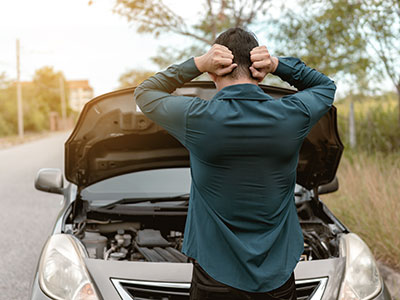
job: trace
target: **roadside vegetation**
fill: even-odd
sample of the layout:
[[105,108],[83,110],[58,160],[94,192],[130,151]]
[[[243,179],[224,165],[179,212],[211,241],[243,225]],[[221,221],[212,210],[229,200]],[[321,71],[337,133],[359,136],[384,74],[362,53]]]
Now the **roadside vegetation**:
[[366,241],[370,248],[374,253],[375,257],[391,267],[400,270],[400,219],[398,215],[400,208],[400,154],[385,155],[380,153],[374,154],[368,154],[360,152],[352,152],[348,151],[343,157],[337,174],[339,181],[339,191],[329,195],[324,195],[324,201],[339,219],[347,225],[350,230],[360,235]]
[[350,98],[337,102],[339,131],[346,148],[340,164],[337,176],[339,180],[339,191],[323,196],[324,201],[339,219],[348,226],[350,230],[360,235],[367,243],[377,259],[391,267],[400,270],[400,220],[398,212],[400,211],[400,131],[397,125],[397,101],[395,93],[388,93],[380,97],[366,97],[361,101],[355,101],[356,148],[351,149],[349,145],[349,133],[348,124],[349,104]]
[[[31,82],[21,82],[22,89],[23,107],[24,130],[26,134],[46,132],[50,129],[50,113],[52,112],[61,115],[61,106],[59,85],[60,79],[64,80],[65,92],[65,98],[68,104],[69,90],[62,72],[57,72],[51,67],[44,67],[36,70]],[[8,136],[13,136],[17,135],[18,131],[17,108],[16,83],[0,71],[0,138]],[[75,113],[67,106],[67,116],[75,117]]]
[[350,147],[349,125],[350,103],[352,100],[354,107],[355,133],[356,146],[351,151],[373,154],[378,152],[387,154],[394,153],[400,153],[400,126],[397,125],[398,111],[397,95],[393,92],[386,92],[381,95],[369,96],[350,96],[335,102],[338,113],[338,125],[341,138],[346,147],[346,151],[349,151]]

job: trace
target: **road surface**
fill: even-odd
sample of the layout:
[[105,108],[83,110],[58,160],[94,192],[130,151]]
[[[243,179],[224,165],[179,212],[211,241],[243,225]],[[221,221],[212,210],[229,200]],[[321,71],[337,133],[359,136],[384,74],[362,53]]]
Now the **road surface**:
[[28,299],[30,292],[30,286],[41,250],[44,243],[49,235],[58,212],[61,207],[60,202],[63,196],[36,191],[34,187],[34,179],[38,170],[44,167],[58,168],[63,169],[63,155],[64,143],[70,133],[58,133],[40,140],[0,150],[0,239],[1,243],[0,250],[0,300]]

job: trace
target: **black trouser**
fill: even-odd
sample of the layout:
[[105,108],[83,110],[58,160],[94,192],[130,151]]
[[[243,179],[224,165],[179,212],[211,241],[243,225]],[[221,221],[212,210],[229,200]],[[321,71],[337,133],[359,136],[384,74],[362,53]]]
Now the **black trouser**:
[[194,262],[192,281],[190,291],[190,300],[207,300],[205,299],[214,300],[231,299],[240,300],[244,299],[257,300],[275,300],[279,299],[284,300],[297,300],[295,287],[294,272],[287,282],[280,287],[272,291],[261,293],[257,293],[249,292],[237,289],[221,283],[215,280],[211,277],[201,268],[197,262]]

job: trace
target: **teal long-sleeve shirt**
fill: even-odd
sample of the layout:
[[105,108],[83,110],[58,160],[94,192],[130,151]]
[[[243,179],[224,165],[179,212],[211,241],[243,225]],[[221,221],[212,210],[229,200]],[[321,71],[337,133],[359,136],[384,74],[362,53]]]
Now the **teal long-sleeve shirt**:
[[137,104],[145,115],[163,127],[188,149],[190,157],[192,184],[182,252],[197,260],[201,267],[217,281],[242,290],[253,292],[265,292],[275,289],[287,281],[294,269],[303,251],[303,238],[297,215],[294,198],[294,192],[299,151],[303,141],[312,127],[331,107],[336,89],[335,84],[326,76],[308,67],[297,58],[280,58],[275,74],[298,89],[298,93],[275,100],[255,84],[240,84],[228,86],[219,91],[210,101],[195,97],[175,96],[169,94],[200,74],[192,58],[179,65],[174,65],[146,80],[136,88],[134,96]]

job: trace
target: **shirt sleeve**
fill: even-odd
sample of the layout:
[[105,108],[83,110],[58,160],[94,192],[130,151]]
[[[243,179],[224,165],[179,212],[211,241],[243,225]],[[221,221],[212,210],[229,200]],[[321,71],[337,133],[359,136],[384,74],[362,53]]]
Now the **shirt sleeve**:
[[300,59],[292,57],[279,57],[279,63],[277,69],[273,74],[278,76],[283,80],[296,87],[299,91],[293,98],[302,103],[308,112],[310,119],[310,128],[329,110],[333,102],[336,89],[336,86],[332,80],[323,74],[305,65]]
[[197,98],[181,96],[174,96],[170,94],[175,90],[180,87],[185,83],[202,74],[196,67],[193,57],[179,65],[172,65],[166,70],[158,73],[144,81],[135,89],[134,96],[136,103],[144,114],[149,118],[164,128],[182,143],[185,145],[186,119],[191,103]]

